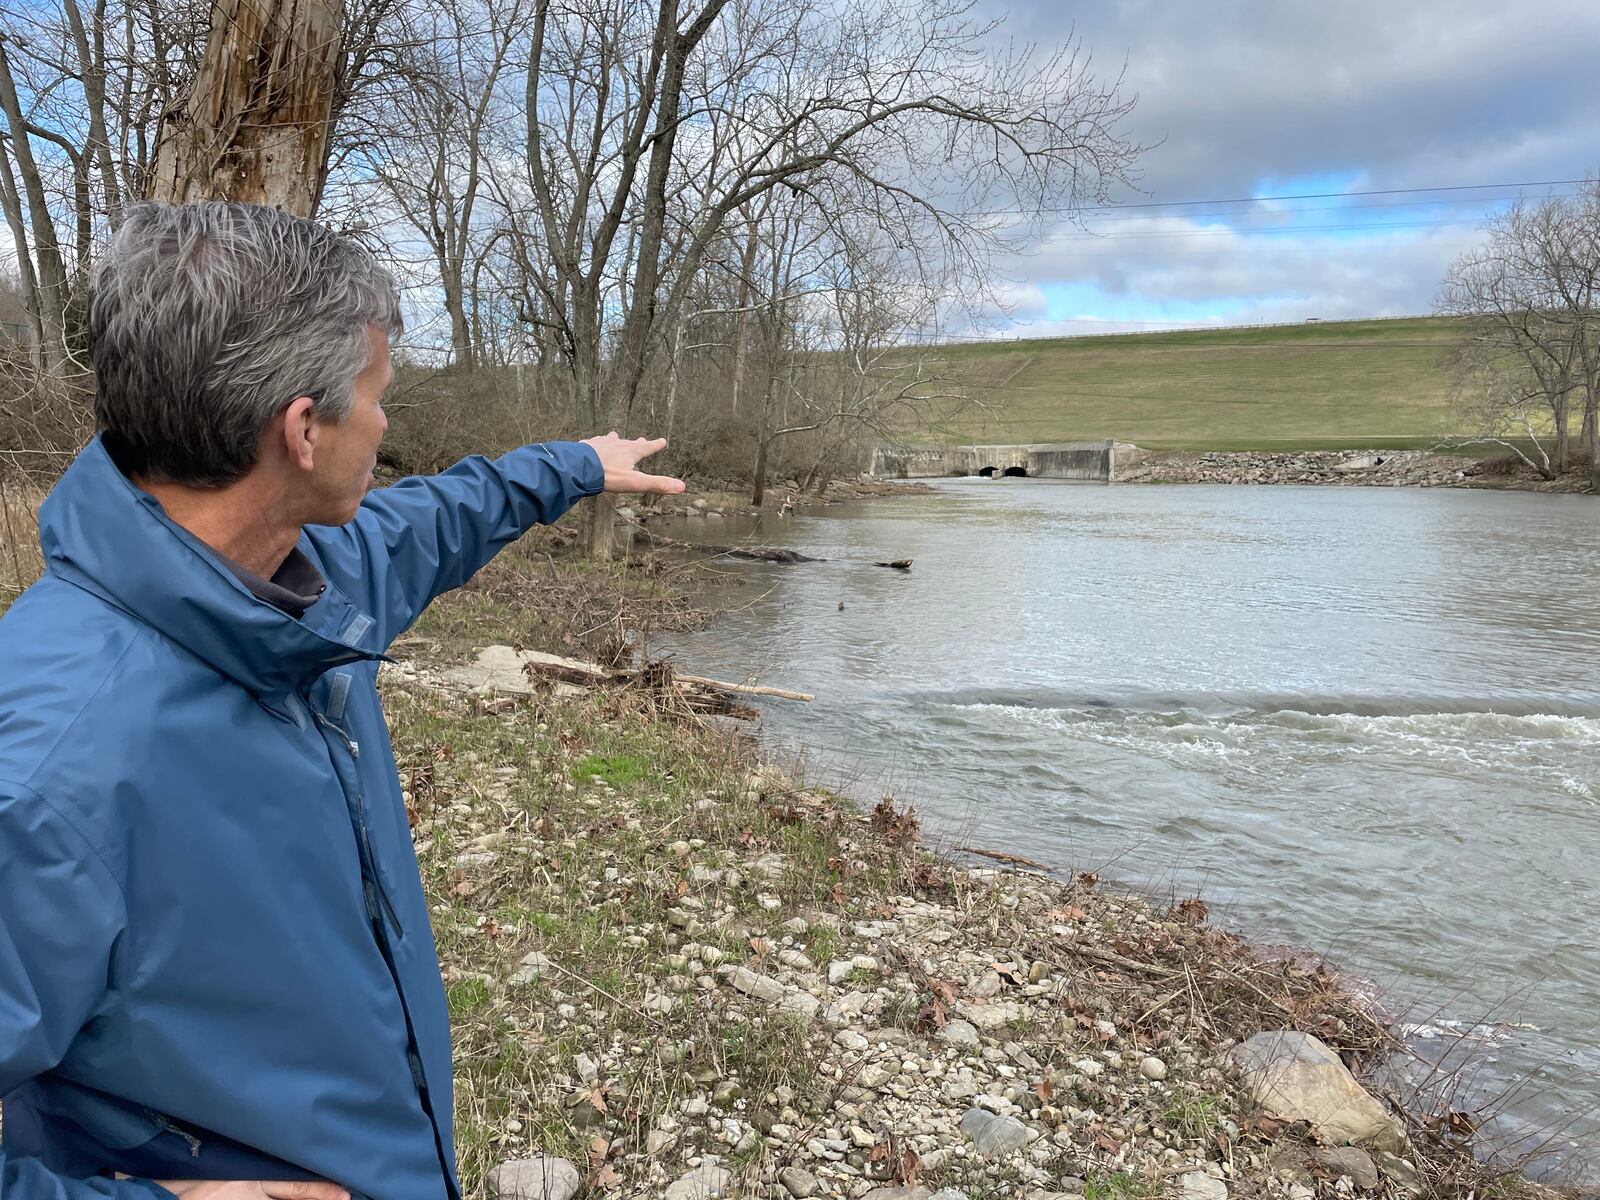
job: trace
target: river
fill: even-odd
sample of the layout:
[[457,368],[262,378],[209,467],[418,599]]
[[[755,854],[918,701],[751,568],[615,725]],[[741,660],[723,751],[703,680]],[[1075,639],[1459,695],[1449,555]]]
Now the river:
[[[806,516],[683,521],[674,535],[787,546],[828,561],[794,566],[729,562],[710,588],[719,616],[704,630],[668,639],[690,671],[816,692],[814,705],[769,704],[763,714],[769,744],[806,754],[813,776],[870,802],[886,791],[916,806],[936,841],[1002,849],[1162,897],[1204,896],[1216,919],[1257,939],[1307,948],[1384,991],[1388,1008],[1406,1014],[1417,1059],[1410,1074],[1442,1061],[1462,1106],[1494,1114],[1483,1130],[1490,1148],[1544,1151],[1543,1168],[1600,1169],[1600,499],[1442,489],[1072,485],[1030,479],[941,483],[931,495],[837,505]],[[912,557],[909,573],[871,563]]]

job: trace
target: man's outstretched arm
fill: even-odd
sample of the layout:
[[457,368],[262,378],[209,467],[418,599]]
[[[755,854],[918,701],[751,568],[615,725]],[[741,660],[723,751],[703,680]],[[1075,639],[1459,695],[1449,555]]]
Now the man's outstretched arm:
[[504,547],[535,525],[553,523],[580,499],[603,492],[683,492],[683,481],[641,472],[638,463],[666,446],[664,439],[623,439],[612,433],[580,443],[554,442],[525,446],[494,460],[472,455],[439,475],[414,477],[368,494],[355,520],[343,527],[307,530],[332,580],[380,622],[383,645],[400,635],[435,597],[466,582]]

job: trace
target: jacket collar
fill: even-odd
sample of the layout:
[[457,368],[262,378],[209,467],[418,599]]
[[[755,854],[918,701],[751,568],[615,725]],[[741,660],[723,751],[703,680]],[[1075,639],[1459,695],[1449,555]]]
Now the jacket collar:
[[[41,546],[51,571],[142,621],[260,697],[282,696],[335,665],[382,656],[375,622],[331,583],[323,595],[299,620],[255,596],[209,547],[171,520],[155,498],[134,486],[117,468],[97,437],[81,452],[51,492],[40,511]],[[299,548],[321,565],[304,533]]]

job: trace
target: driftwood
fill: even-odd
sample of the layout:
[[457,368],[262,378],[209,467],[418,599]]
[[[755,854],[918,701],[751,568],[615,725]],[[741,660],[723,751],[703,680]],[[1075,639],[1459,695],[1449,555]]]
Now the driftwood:
[[1046,865],[1035,860],[1014,853],[991,850],[972,846],[958,846],[957,851],[984,857],[1010,865],[1048,872],[1050,868]]
[[678,674],[668,660],[651,661],[638,668],[612,668],[573,658],[499,645],[484,648],[474,665],[447,671],[446,681],[467,687],[480,694],[497,693],[507,696],[529,696],[547,688],[578,690],[603,686],[633,690],[670,711],[686,714],[754,719],[759,713],[735,697],[760,696],[805,702],[813,700],[810,694],[763,686]]
[[637,532],[653,544],[720,557],[788,564],[825,561],[808,556],[792,550],[768,547],[747,547],[685,542],[656,533],[641,526]]
[[737,694],[771,697],[801,702],[812,702],[815,698],[813,694],[757,685],[732,683],[709,678],[680,674],[675,674],[676,680],[682,683],[712,688]]

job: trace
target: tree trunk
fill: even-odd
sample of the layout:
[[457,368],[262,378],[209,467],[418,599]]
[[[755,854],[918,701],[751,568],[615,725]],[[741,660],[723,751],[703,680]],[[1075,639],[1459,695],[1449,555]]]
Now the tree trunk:
[[0,147],[0,206],[3,210],[13,239],[23,306],[28,325],[29,340],[36,370],[44,373],[47,368],[44,359],[44,330],[41,319],[38,286],[20,198],[9,155]]
[[[68,286],[49,203],[33,152],[27,123],[23,115],[11,75],[4,37],[0,37],[0,106],[11,132],[11,150],[19,178],[8,186],[27,202],[36,262],[36,286],[33,299],[40,335],[39,357],[41,369],[48,373],[65,373],[68,361],[65,333],[65,313],[68,301]],[[26,246],[18,243],[19,256],[26,253]]]
[[[585,318],[591,313],[598,313],[598,304],[591,308],[585,307],[582,300],[575,297],[573,309],[579,318],[575,325],[572,367],[576,408],[589,427],[586,432],[591,435],[600,434],[601,392],[604,385],[600,362],[600,329]],[[603,494],[592,498],[584,514],[582,541],[588,557],[603,561],[611,559],[615,552],[615,502],[613,497]]]
[[1586,394],[1583,418],[1583,439],[1589,460],[1591,493],[1600,494],[1600,389],[1591,387]]
[[162,132],[153,191],[155,198],[171,202],[225,199],[267,204],[305,218],[314,215],[326,176],[344,5],[342,0],[217,0],[206,52],[190,94]]
[[761,507],[764,501],[768,456],[772,438],[769,432],[770,414],[777,376],[769,371],[768,381],[763,399],[757,433],[758,448],[752,490],[752,506]]
[[76,0],[64,0],[64,6],[78,59],[89,124],[89,146],[85,148],[85,160],[92,159],[100,175],[106,217],[113,230],[121,224],[122,200],[105,118],[106,100],[106,81],[104,35],[107,0],[99,0],[94,11],[92,44]]

